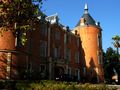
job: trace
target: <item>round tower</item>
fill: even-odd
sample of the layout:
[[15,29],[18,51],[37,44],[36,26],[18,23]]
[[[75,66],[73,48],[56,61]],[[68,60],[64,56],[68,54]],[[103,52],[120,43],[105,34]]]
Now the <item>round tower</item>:
[[84,60],[85,63],[83,63],[83,73],[85,74],[83,74],[87,81],[94,82],[103,82],[104,80],[103,72],[103,68],[102,65],[103,67],[102,54],[102,34],[101,32],[102,30],[100,26],[100,23],[96,23],[94,19],[91,16],[88,11],[88,7],[87,4],[85,4],[84,13],[80,20],[76,26],[75,31],[76,29],[79,34],[81,42],[81,48],[82,52],[81,53],[81,57],[85,56],[84,57],[82,61],[81,59],[82,62]]

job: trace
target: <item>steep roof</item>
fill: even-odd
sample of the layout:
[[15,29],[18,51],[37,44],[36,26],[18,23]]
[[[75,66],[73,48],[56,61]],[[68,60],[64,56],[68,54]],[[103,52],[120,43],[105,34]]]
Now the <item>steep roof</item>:
[[[85,4],[84,13],[82,17],[80,17],[85,19],[85,25],[95,25],[96,26],[95,20],[92,18],[88,11],[88,7],[87,4]],[[76,27],[79,26],[80,26],[80,19],[79,21],[76,26]]]

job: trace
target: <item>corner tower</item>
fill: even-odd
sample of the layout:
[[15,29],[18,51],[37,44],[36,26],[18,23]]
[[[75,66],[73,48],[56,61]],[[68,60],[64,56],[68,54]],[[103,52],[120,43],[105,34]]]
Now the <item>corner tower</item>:
[[77,24],[74,30],[72,31],[77,31],[78,35],[79,33],[81,44],[81,48],[82,52],[80,54],[81,61],[84,61],[84,63],[80,62],[84,65],[82,65],[83,71],[82,69],[83,73],[82,76],[85,77],[86,80],[92,82],[92,81],[95,82],[103,82],[104,80],[103,66],[102,55],[102,30],[100,26],[100,25],[99,21],[97,24],[95,21],[91,16],[88,11],[88,6],[89,5],[85,4],[84,13],[83,15]]

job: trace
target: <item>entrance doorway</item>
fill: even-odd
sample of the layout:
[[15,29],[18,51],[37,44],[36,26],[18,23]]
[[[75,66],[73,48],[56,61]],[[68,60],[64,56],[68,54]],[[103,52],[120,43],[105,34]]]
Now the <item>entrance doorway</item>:
[[64,68],[59,66],[55,66],[54,69],[54,78],[59,77],[59,76],[64,74]]

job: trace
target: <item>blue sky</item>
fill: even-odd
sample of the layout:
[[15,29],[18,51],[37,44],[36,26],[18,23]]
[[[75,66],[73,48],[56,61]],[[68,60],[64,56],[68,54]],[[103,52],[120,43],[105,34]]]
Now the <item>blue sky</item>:
[[103,30],[102,33],[103,47],[104,51],[109,47],[113,47],[112,42],[112,36],[117,35],[115,34],[120,35],[120,27],[119,29],[120,23],[120,0],[46,0],[43,4],[43,6],[42,10],[45,14],[50,15],[57,13],[58,14],[60,19],[60,23],[66,26],[69,26],[71,30],[72,29],[73,29],[78,22],[80,18],[83,14],[84,10],[84,6],[86,2],[88,5],[90,15],[94,18],[94,20],[98,22],[99,21]]

